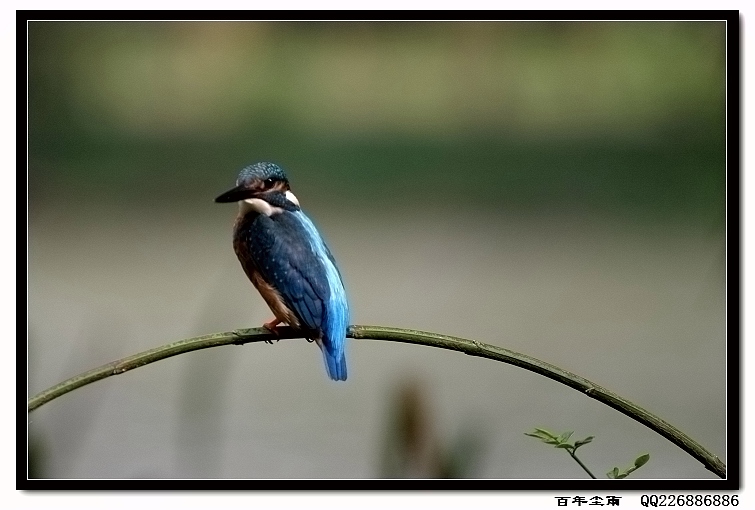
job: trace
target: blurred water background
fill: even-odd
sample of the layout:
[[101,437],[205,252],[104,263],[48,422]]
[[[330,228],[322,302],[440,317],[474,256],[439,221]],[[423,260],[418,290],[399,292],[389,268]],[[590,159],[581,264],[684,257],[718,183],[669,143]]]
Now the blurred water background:
[[[434,23],[138,22],[34,22],[29,24],[29,395],[80,372],[174,340],[262,324],[272,315],[242,272],[230,245],[235,206],[214,204],[213,198],[231,186],[241,166],[264,159],[286,168],[295,194],[327,239],[344,275],[355,323],[413,328],[475,339],[532,355],[592,380],[661,415],[726,461],[725,174],[725,24],[712,22],[573,23],[507,22]],[[50,478],[330,478],[467,476],[489,478],[581,478],[585,475],[567,455],[522,434],[537,426],[597,438],[581,450],[583,461],[599,475],[648,451],[651,461],[632,476],[639,478],[713,478],[696,460],[640,424],[564,386],[512,366],[434,348],[370,341],[350,341],[348,382],[329,382],[316,346],[291,340],[269,345],[231,346],[186,354],[87,386],[48,404],[29,415],[30,476]]]

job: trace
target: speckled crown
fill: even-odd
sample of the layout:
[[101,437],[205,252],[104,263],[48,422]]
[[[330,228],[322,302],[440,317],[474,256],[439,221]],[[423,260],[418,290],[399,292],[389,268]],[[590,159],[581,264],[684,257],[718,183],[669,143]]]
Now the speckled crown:
[[237,186],[255,180],[265,180],[271,178],[278,180],[288,181],[286,174],[278,165],[270,162],[258,162],[243,168],[240,172],[236,182]]

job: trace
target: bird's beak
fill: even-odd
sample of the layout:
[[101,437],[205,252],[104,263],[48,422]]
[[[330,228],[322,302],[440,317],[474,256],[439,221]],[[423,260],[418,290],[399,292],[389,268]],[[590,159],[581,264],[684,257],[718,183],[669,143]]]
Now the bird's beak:
[[215,203],[224,203],[237,202],[249,198],[253,197],[257,192],[257,191],[241,186],[237,186],[215,198]]

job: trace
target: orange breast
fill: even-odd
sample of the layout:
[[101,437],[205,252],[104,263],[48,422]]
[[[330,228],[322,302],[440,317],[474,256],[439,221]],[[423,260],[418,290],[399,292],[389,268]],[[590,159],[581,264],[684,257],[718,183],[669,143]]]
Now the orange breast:
[[277,319],[295,328],[300,326],[299,321],[293,312],[284,302],[279,292],[263,278],[257,269],[254,262],[241,242],[234,240],[234,249],[245,273],[263,298]]

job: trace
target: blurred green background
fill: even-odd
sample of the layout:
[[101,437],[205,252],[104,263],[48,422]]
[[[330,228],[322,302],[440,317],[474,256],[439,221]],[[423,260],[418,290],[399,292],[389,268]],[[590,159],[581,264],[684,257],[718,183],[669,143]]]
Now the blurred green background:
[[[328,240],[347,283],[355,323],[415,328],[472,338],[530,354],[589,378],[660,414],[725,459],[725,23],[708,22],[451,22],[447,23],[181,22],[30,22],[29,27],[29,387],[30,395],[88,368],[177,339],[261,324],[272,316],[243,274],[230,245],[234,207],[214,204],[211,199],[232,186],[240,167],[262,159],[277,162],[288,171],[294,193]],[[278,344],[223,348],[181,356],[83,388],[37,410],[29,417],[33,476],[63,478],[468,476],[506,478],[579,478],[583,474],[567,456],[522,435],[536,426],[598,437],[582,450],[587,465],[599,474],[649,451],[652,460],[631,477],[705,478],[714,476],[673,445],[616,412],[541,377],[502,364],[422,347],[363,341],[349,344],[349,379],[344,385],[328,382],[316,346],[286,340]]]

